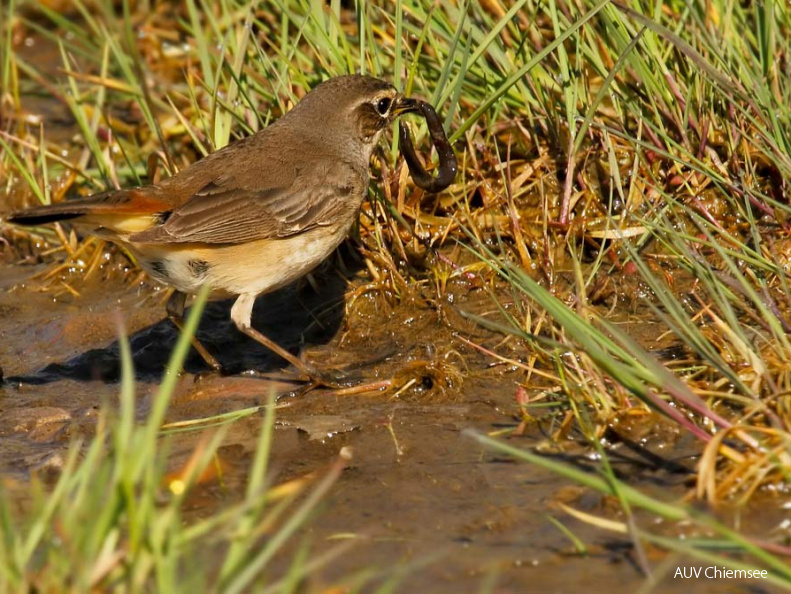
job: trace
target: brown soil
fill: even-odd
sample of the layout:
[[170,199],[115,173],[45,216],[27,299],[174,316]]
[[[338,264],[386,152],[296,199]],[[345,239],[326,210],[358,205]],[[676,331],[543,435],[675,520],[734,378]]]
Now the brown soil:
[[[273,388],[280,394],[272,462],[279,482],[326,468],[343,447],[351,447],[355,456],[307,531],[317,549],[332,546],[340,534],[358,543],[315,580],[317,587],[363,568],[415,563],[404,579],[402,592],[477,592],[494,579],[496,592],[632,592],[644,587],[653,592],[767,592],[763,584],[673,579],[676,567],[701,566],[701,562],[665,556],[657,550],[646,551],[652,566],[661,568],[655,586],[647,586],[628,538],[601,531],[568,516],[556,506],[560,502],[592,514],[624,519],[616,503],[546,471],[483,450],[465,432],[504,432],[515,446],[541,449],[580,467],[595,469],[596,459],[573,435],[561,444],[550,441],[558,417],[533,411],[538,419],[519,436],[516,393],[525,375],[482,354],[463,339],[522,358],[529,355],[528,346],[474,326],[460,312],[485,313],[496,310],[486,291],[459,280],[444,289],[440,299],[426,289],[407,291],[398,300],[360,289],[370,280],[362,273],[341,276],[335,260],[316,273],[317,292],[307,282],[259,299],[253,326],[325,369],[341,368],[360,380],[394,379],[396,386],[388,391],[346,397],[325,389],[296,396],[281,361],[237,332],[228,318],[229,302],[209,304],[198,337],[225,365],[228,375],[211,375],[195,352],[190,355],[167,420],[174,421],[204,417],[263,403]],[[45,266],[23,242],[3,243],[0,236],[0,366],[5,379],[0,382],[0,475],[23,481],[33,472],[56,472],[73,435],[92,434],[100,406],[115,404],[119,390],[118,321],[122,320],[131,340],[142,417],[154,396],[178,334],[164,315],[165,293],[147,282],[131,282],[122,255],[112,257],[103,273],[86,282],[74,278],[79,297],[29,279]],[[625,421],[609,444],[616,471],[630,483],[663,500],[678,500],[688,491],[700,446],[651,414]],[[261,426],[261,416],[252,416],[236,423],[222,451],[226,469],[222,490],[208,485],[193,498],[191,513],[204,514],[236,498],[244,485],[250,455]],[[738,510],[741,529],[752,534],[766,534],[787,515],[778,503],[755,496],[751,508]],[[650,349],[672,356],[672,336],[659,345],[648,313],[619,306],[618,311],[632,336]],[[46,112],[50,134],[72,134],[74,130],[60,103],[40,106],[29,103],[28,110]],[[174,437],[173,468],[181,466],[202,436],[197,431]],[[576,555],[569,539],[547,519],[554,515],[590,548],[586,556]],[[638,513],[636,523],[674,536],[684,529]],[[637,290],[625,277],[607,289],[620,301]],[[267,378],[244,375],[249,368],[267,374]],[[0,196],[0,206],[11,204],[7,196]],[[553,388],[530,384],[529,391]],[[346,266],[355,259],[346,252]]]
[[[197,418],[261,404],[272,388],[281,392],[272,464],[280,481],[325,468],[348,445],[355,456],[309,530],[312,543],[332,545],[336,535],[352,535],[358,543],[317,580],[323,584],[365,567],[427,562],[407,574],[404,591],[441,592],[477,591],[484,581],[496,575],[497,592],[568,591],[586,583],[588,591],[634,591],[644,583],[628,539],[594,529],[563,514],[554,504],[559,501],[594,514],[621,517],[616,504],[545,471],[482,450],[464,431],[489,432],[517,427],[515,395],[520,375],[473,349],[458,336],[492,348],[503,338],[465,322],[460,311],[481,313],[492,308],[485,292],[460,284],[447,292],[454,297],[441,304],[416,298],[391,304],[379,293],[363,294],[345,316],[342,300],[365,282],[364,275],[347,281],[329,264],[316,275],[319,293],[306,283],[260,299],[253,324],[288,348],[297,349],[303,339],[307,358],[327,368],[342,368],[363,379],[394,378],[403,389],[343,397],[328,389],[295,396],[287,394],[296,387],[275,357],[237,333],[228,319],[229,302],[210,303],[198,335],[232,373],[225,376],[208,374],[196,352],[190,355],[168,421]],[[82,287],[80,297],[53,295],[27,280],[35,267],[6,265],[0,269],[0,362],[7,378],[0,388],[0,472],[21,479],[36,470],[56,470],[72,435],[92,432],[99,406],[114,403],[118,393],[117,321],[120,316],[131,338],[142,416],[155,390],[178,334],[164,317],[163,294],[148,284],[131,286],[116,274]],[[615,450],[616,470],[648,492],[668,500],[684,494],[694,466],[695,446],[672,431],[656,432],[657,419],[649,416],[630,428],[640,445],[640,427],[652,426],[660,442]],[[243,488],[247,463],[262,421],[255,415],[237,423],[221,453],[227,467],[223,491],[209,487],[193,501],[194,513],[208,512]],[[722,592],[722,581],[693,580],[682,584],[669,573],[655,591]],[[588,451],[571,441],[552,447],[558,457],[584,467],[594,467]],[[547,443],[548,422],[539,421],[510,442],[528,448]],[[575,556],[570,542],[547,518],[548,513],[557,517],[591,548],[587,556]],[[193,431],[175,439],[174,467],[184,462],[201,434]],[[751,521],[769,526],[780,517],[766,508]],[[268,379],[239,373],[248,368],[267,373]],[[653,458],[648,450],[655,446],[662,454]]]

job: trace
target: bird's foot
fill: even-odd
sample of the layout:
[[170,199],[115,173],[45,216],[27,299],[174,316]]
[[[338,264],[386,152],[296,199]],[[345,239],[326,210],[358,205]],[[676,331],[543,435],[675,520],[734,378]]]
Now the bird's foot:
[[309,366],[309,383],[307,387],[299,392],[303,394],[315,388],[327,388],[331,390],[333,395],[337,396],[381,392],[390,388],[392,384],[392,380],[379,380],[371,382],[360,376],[336,369],[322,370],[317,370]]
[[216,369],[212,368],[213,369],[203,370],[199,371],[194,374],[193,379],[194,383],[200,383],[206,381],[212,380],[230,375],[224,368],[221,367]]
[[315,387],[320,387],[334,389],[340,389],[347,388],[363,380],[338,369],[324,369],[320,370],[309,364],[305,363],[298,369],[300,376]]

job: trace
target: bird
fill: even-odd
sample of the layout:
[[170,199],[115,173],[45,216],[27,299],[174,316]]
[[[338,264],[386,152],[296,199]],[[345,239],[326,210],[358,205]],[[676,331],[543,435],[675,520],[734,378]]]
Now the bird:
[[[13,212],[6,219],[13,224],[37,226],[62,220],[89,226],[93,233],[123,246],[152,278],[175,289],[166,305],[167,315],[181,329],[187,297],[209,284],[211,298],[237,297],[229,314],[236,328],[295,367],[303,379],[328,384],[319,371],[254,328],[250,322],[255,298],[286,286],[310,272],[339,246],[352,227],[369,187],[369,160],[383,132],[402,114],[419,111],[421,101],[405,97],[391,83],[366,75],[345,75],[327,79],[305,95],[291,110],[263,130],[231,143],[156,184],[113,190],[85,197]],[[221,372],[220,362],[195,338],[192,344],[210,367]]]

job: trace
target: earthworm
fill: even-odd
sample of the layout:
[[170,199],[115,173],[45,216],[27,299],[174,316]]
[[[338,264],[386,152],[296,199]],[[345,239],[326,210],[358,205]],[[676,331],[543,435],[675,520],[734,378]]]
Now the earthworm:
[[416,100],[418,110],[425,118],[433,144],[437,151],[439,158],[439,164],[436,177],[427,172],[416,155],[409,131],[403,122],[399,122],[399,134],[401,150],[407,163],[411,175],[416,185],[426,191],[435,193],[446,189],[454,180],[457,170],[457,162],[456,157],[446,135],[439,117],[431,104],[421,100]]

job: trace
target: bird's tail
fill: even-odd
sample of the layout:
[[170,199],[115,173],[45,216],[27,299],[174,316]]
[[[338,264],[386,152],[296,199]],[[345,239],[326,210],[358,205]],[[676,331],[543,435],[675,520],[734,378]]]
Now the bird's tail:
[[64,221],[80,217],[87,213],[87,209],[65,203],[63,204],[46,205],[25,210],[10,213],[6,218],[7,221],[15,224],[24,225],[36,226],[58,221]]
[[55,204],[44,205],[10,213],[4,217],[8,222],[21,225],[40,225],[60,221],[70,220],[104,211],[117,209],[122,196],[115,196],[124,192],[110,191],[83,198],[69,200]]
[[118,231],[136,231],[147,228],[156,220],[155,213],[167,209],[167,205],[149,198],[135,190],[110,191],[83,198],[76,199],[50,205],[44,205],[25,210],[12,212],[2,218],[9,222],[20,225],[36,226],[54,222],[81,219],[75,222],[105,226]]

